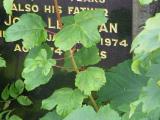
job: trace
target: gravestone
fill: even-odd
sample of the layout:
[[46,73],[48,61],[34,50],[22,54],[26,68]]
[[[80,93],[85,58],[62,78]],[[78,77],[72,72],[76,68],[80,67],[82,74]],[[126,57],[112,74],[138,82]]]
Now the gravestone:
[[[59,5],[60,11],[63,16],[73,15],[78,13],[83,10],[93,10],[99,8],[105,9],[105,14],[109,19],[107,23],[98,27],[99,31],[102,37],[101,41],[98,46],[99,48],[99,53],[101,57],[101,62],[96,66],[100,66],[106,69],[112,67],[125,60],[131,58],[130,52],[130,48],[132,40],[132,0],[59,0]],[[12,43],[6,43],[4,40],[4,34],[5,29],[14,23],[18,21],[20,16],[24,13],[32,12],[42,16],[42,17],[46,22],[50,31],[55,32],[59,32],[59,26],[55,14],[55,9],[53,5],[53,0],[15,0],[13,8],[13,16],[7,16],[2,5],[2,1],[0,1],[0,54],[4,57],[7,62],[7,68],[0,70],[0,90],[2,90],[8,81],[14,81],[19,78],[21,78],[21,73],[23,68],[23,64],[26,53],[27,55],[27,50],[22,46],[21,41],[16,42]],[[56,88],[60,88],[64,84],[68,83],[68,87],[73,85],[72,79],[74,79],[74,74],[72,73],[68,75],[64,74],[62,76],[61,72],[55,75],[51,80],[51,82],[47,85],[48,87],[43,86],[33,91],[29,95],[36,103],[32,107],[23,108],[15,104],[12,106],[17,106],[20,112],[19,114],[28,120],[28,115],[30,120],[38,120],[36,119],[44,113],[37,110],[37,105],[39,108],[41,99],[42,99],[50,95],[52,90]],[[63,57],[63,52],[57,48],[53,48],[54,56],[55,57],[59,58]],[[53,34],[48,33],[47,43],[51,45]]]

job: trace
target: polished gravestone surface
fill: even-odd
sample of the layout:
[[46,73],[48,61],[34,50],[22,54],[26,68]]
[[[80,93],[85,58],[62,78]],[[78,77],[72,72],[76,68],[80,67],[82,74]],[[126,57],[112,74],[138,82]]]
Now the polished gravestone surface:
[[[130,48],[132,40],[132,0],[59,0],[59,6],[62,16],[72,15],[77,13],[83,10],[92,10],[98,8],[105,8],[105,14],[109,19],[107,23],[98,27],[100,33],[102,37],[101,41],[98,46],[100,50],[99,52],[102,60],[97,66],[101,66],[105,69],[112,67],[125,60],[131,58],[130,52]],[[12,43],[5,43],[4,41],[3,34],[6,28],[17,21],[18,21],[18,17],[24,13],[31,12],[41,15],[48,25],[48,29],[54,32],[58,32],[59,28],[58,24],[56,20],[55,11],[53,4],[53,0],[15,0],[13,11],[13,16],[6,15],[2,5],[2,1],[0,1],[0,54],[6,59],[8,67],[4,69],[0,70],[0,90],[2,90],[8,81],[12,81],[21,78],[21,70],[22,72],[24,58],[27,52],[27,50],[22,46],[21,41],[16,42]],[[35,103],[35,104],[29,107],[25,107],[23,108],[15,103],[15,104],[11,105],[19,110],[19,114],[28,120],[28,116],[30,120],[35,120],[44,113],[39,111],[40,103],[41,99],[42,99],[50,95],[50,94],[55,88],[59,88],[64,85],[68,84],[68,86],[73,86],[72,80],[74,79],[74,73],[69,74],[63,73],[57,70],[56,74],[48,84],[38,88],[29,94],[29,95]],[[54,48],[54,53],[55,51],[54,57],[60,58],[63,54],[58,48]],[[47,43],[51,45],[52,40],[53,36],[49,33],[48,35]]]

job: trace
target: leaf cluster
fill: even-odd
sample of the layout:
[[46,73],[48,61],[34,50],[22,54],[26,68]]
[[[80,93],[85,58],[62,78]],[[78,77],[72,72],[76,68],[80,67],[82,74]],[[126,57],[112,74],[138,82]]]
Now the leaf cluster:
[[0,111],[0,119],[6,118],[4,119],[7,120],[23,120],[20,117],[14,114],[12,114],[13,112],[14,111],[9,109],[11,108],[9,108],[11,103],[13,102],[11,101],[17,101],[20,105],[27,106],[31,105],[32,103],[33,102],[29,99],[30,98],[21,94],[24,92],[24,83],[23,81],[19,79],[19,80],[16,81],[16,82],[9,85],[9,84],[4,88],[1,94],[1,97],[2,101],[0,102],[4,103],[2,109],[0,109],[1,113]]
[[[42,100],[41,108],[50,111],[39,120],[108,120],[159,120],[160,116],[160,77],[159,73],[160,61],[160,26],[159,28],[160,20],[160,14],[157,13],[154,17],[148,19],[143,31],[133,41],[131,50],[134,54],[133,61],[128,60],[106,71],[99,67],[93,66],[100,61],[99,51],[96,45],[100,42],[101,37],[98,31],[98,26],[107,22],[107,20],[102,9],[98,9],[96,10],[83,11],[73,16],[67,16],[62,19],[64,26],[54,37],[54,44],[56,47],[64,52],[64,64],[61,66],[62,70],[67,69],[67,72],[75,72],[76,74],[75,78],[73,81],[75,86],[72,88],[64,87],[55,91],[48,97]],[[57,59],[53,58],[53,52],[46,42],[47,35],[46,24],[40,16],[32,13],[28,13],[21,16],[19,21],[8,28],[5,33],[5,41],[10,42],[17,41],[21,39],[25,48],[29,49],[29,52],[24,61],[24,68],[22,74],[23,82],[22,80],[18,80],[14,83],[5,87],[1,95],[4,105],[1,113],[0,114],[0,119],[13,120],[21,120],[21,118],[16,115],[12,114],[12,110],[8,110],[11,102],[15,100],[20,104],[24,106],[32,105],[32,101],[26,96],[22,95],[25,89],[31,91],[39,87],[48,83],[54,74],[54,69],[57,65]],[[13,14],[11,13],[13,1],[4,0],[4,6],[8,14]],[[139,0],[141,4],[149,4],[155,0]],[[4,59],[0,57],[0,67],[7,67]],[[76,51],[77,45],[81,45],[80,49]]]

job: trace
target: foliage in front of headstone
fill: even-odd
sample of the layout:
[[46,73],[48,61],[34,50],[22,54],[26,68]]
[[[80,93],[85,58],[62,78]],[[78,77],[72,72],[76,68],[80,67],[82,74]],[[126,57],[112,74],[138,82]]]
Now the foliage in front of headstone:
[[22,74],[23,79],[24,77],[25,88],[29,91],[30,91],[41,85],[48,83],[53,74],[53,66],[56,65],[56,61],[53,59],[52,58],[53,54],[50,47],[48,45],[44,44],[38,47],[34,47],[36,48],[31,49],[26,58],[24,64],[24,68]]
[[[142,90],[142,86],[143,88],[147,83],[148,79],[149,78],[144,76],[138,75],[137,75],[132,71],[130,67],[132,62],[131,60],[128,60],[120,64],[115,67],[112,68],[106,72],[106,76],[108,79],[108,84],[105,84],[98,93],[99,98],[98,101],[100,102],[104,102],[107,100],[111,101],[110,103],[113,107],[118,109],[123,107],[124,106],[129,107],[130,103],[133,102],[138,99],[138,97]],[[128,73],[127,74],[127,75],[124,74]]]
[[[23,44],[25,48],[29,49],[33,48],[37,46],[39,46],[44,42],[46,41],[47,37],[47,31],[45,29],[46,25],[45,23],[40,16],[36,15],[37,14],[27,13],[29,14],[25,14],[20,17],[20,21],[19,21],[13,25],[8,28],[5,32],[5,38],[6,42],[11,42],[16,41],[22,39],[23,39]],[[37,21],[38,19],[38,23]]]
[[[107,22],[104,10],[99,9],[97,10],[90,10],[81,12],[78,14],[64,18],[63,17],[64,27],[54,36],[55,42],[55,46],[66,52],[65,57],[65,63],[63,67],[70,68],[77,73],[75,80],[75,88],[62,88],[54,92],[51,96],[47,98],[42,101],[42,109],[52,110],[55,108],[57,114],[63,117],[63,118],[67,116],[75,110],[81,108],[83,105],[84,99],[90,99],[95,109],[97,112],[99,108],[95,100],[94,96],[92,96],[92,91],[98,91],[101,87],[105,85],[106,81],[105,73],[103,69],[98,67],[86,67],[89,65],[93,65],[100,62],[99,51],[96,44],[100,42],[101,37],[98,31],[98,26]],[[56,59],[53,59],[53,53],[51,49],[48,45],[44,43],[46,39],[47,35],[46,25],[40,16],[32,13],[28,13],[21,16],[19,21],[8,28],[5,33],[5,38],[6,42],[10,42],[17,41],[22,38],[23,42],[23,46],[30,50],[24,62],[24,68],[22,74],[23,79],[24,77],[24,88],[29,91],[33,90],[36,88],[49,82],[49,81],[53,75],[53,67],[56,66]],[[15,88],[13,87],[16,85],[11,85],[11,87],[7,86],[3,92],[3,98],[7,100],[10,96],[18,101],[22,105],[30,105],[31,101],[25,96],[20,96],[13,92]],[[80,43],[83,47],[77,52],[73,47]],[[9,94],[7,90],[12,93]],[[90,58],[88,57],[92,54]],[[50,114],[45,115],[49,116]],[[48,118],[44,117],[42,118]]]
[[6,85],[1,94],[1,97],[2,101],[0,101],[0,103],[2,103],[0,110],[0,120],[4,119],[7,120],[23,120],[20,117],[14,114],[14,109],[12,109],[11,110],[10,105],[13,104],[11,103],[16,101],[19,104],[23,106],[29,106],[33,103],[32,102],[29,97],[28,97],[24,95],[23,96],[25,86],[24,82],[20,79],[15,82],[11,84]]
[[[12,100],[23,106],[30,106],[32,102],[29,97],[26,96],[25,93],[31,91],[48,83],[55,73],[54,67],[57,67],[67,71],[76,73],[74,80],[73,78],[74,87],[72,88],[66,87],[55,90],[41,102],[41,109],[49,111],[39,120],[159,120],[160,116],[160,77],[159,73],[160,61],[159,57],[160,53],[160,26],[159,28],[160,20],[160,14],[158,14],[147,21],[143,31],[139,34],[133,42],[131,50],[134,54],[133,62],[128,60],[106,71],[99,67],[93,66],[100,61],[99,51],[96,44],[100,42],[101,37],[98,31],[98,26],[107,22],[104,11],[101,9],[84,11],[74,16],[68,16],[63,18],[62,20],[58,17],[58,21],[61,29],[54,37],[54,41],[53,44],[64,52],[64,58],[60,59],[65,61],[63,66],[58,66],[57,64],[59,59],[53,58],[53,51],[46,42],[47,36],[47,31],[46,24],[41,17],[33,13],[24,14],[21,16],[19,21],[8,28],[5,33],[5,42],[14,42],[22,38],[23,46],[29,50],[29,52],[25,59],[22,75],[23,80],[18,80],[11,84],[6,85],[1,94],[2,103],[0,109],[0,119],[13,120],[22,120],[22,118],[16,115],[10,107]],[[12,14],[12,5],[13,1],[4,0],[4,6],[8,14]],[[0,57],[0,67],[7,67],[4,59]],[[141,4],[149,4],[154,0],[140,0]],[[55,2],[56,12],[58,7],[57,2]],[[57,17],[58,16],[61,15],[57,12]],[[77,51],[77,47],[81,46]]]
[[139,73],[139,74],[143,72],[144,73],[148,71],[153,64],[158,64],[160,59],[159,53],[160,43],[160,26],[157,24],[160,24],[160,20],[159,22],[160,17],[160,13],[157,13],[154,17],[150,18],[146,21],[146,25],[144,26],[144,30],[136,37],[132,44],[132,48],[131,51],[133,51],[135,55],[134,56],[133,61],[132,68],[135,73]]
[[[144,87],[143,88],[139,96],[139,98],[132,103],[130,105],[130,111],[129,116],[131,119],[139,108],[140,108],[141,113],[143,113],[145,117],[144,119],[150,120],[150,119],[154,120],[158,120],[160,118],[159,113],[160,112],[155,112],[160,110],[160,101],[159,103],[160,96],[159,92],[160,92],[160,86],[159,82],[160,78],[159,72],[160,74],[160,67],[159,69],[160,61],[160,42],[159,44],[160,36],[160,25],[159,27],[160,21],[160,13],[156,13],[156,15],[148,19],[145,24],[144,28],[140,33],[135,39],[132,44],[132,46],[131,50],[134,54],[133,58],[132,69],[135,73],[143,75],[149,77],[149,79],[146,86]],[[152,2],[152,0],[150,1],[144,0],[143,2],[148,4],[148,3]],[[154,113],[154,115],[150,116]]]

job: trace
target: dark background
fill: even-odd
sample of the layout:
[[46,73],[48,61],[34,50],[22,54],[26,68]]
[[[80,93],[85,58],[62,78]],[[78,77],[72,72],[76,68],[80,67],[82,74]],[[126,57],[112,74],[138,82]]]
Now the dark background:
[[[99,45],[100,50],[104,50],[108,52],[108,58],[104,60],[103,60],[97,65],[102,67],[105,69],[107,69],[127,59],[131,58],[131,56],[129,52],[132,39],[132,0],[106,0],[106,4],[96,3],[90,3],[86,2],[84,3],[76,2],[72,2],[68,0],[59,0],[59,2],[63,9],[63,16],[67,16],[67,11],[66,11],[68,6],[83,6],[90,7],[107,8],[109,11],[109,22],[114,23],[118,22],[119,25],[117,34],[113,33],[101,33],[102,37],[105,37],[121,39],[127,39],[128,41],[129,46],[125,48],[121,47],[113,47],[101,46]],[[23,120],[36,120],[41,116],[43,115],[45,111],[40,110],[41,102],[41,100],[49,96],[53,90],[63,87],[69,86],[70,87],[74,87],[73,83],[74,77],[74,73],[67,73],[63,71],[63,72],[57,69],[56,68],[55,72],[55,74],[48,84],[40,87],[29,93],[24,93],[25,95],[29,95],[29,97],[33,100],[34,104],[31,106],[27,107],[23,107],[15,103],[14,101],[10,108],[16,108],[15,112],[19,114],[21,117],[26,118]],[[4,42],[4,38],[0,38],[0,53],[7,63],[7,68],[0,69],[0,93],[9,81],[11,83],[19,78],[21,78],[21,72],[23,68],[23,63],[25,55],[25,53],[19,52],[13,52],[14,47],[16,43],[6,43]],[[45,4],[49,5],[53,5],[53,0],[35,0],[31,2],[31,0],[16,0],[17,3],[27,3],[31,4],[36,3],[41,7]],[[4,25],[4,21],[7,17],[2,5],[2,1],[0,1],[0,29],[4,31],[7,27]],[[42,16],[45,21],[47,17],[51,15],[52,19],[56,19],[55,14],[46,14],[42,11],[37,14],[42,15]],[[21,12],[15,12],[14,11],[13,16],[19,16],[23,13]],[[20,41],[17,43],[21,43]]]

